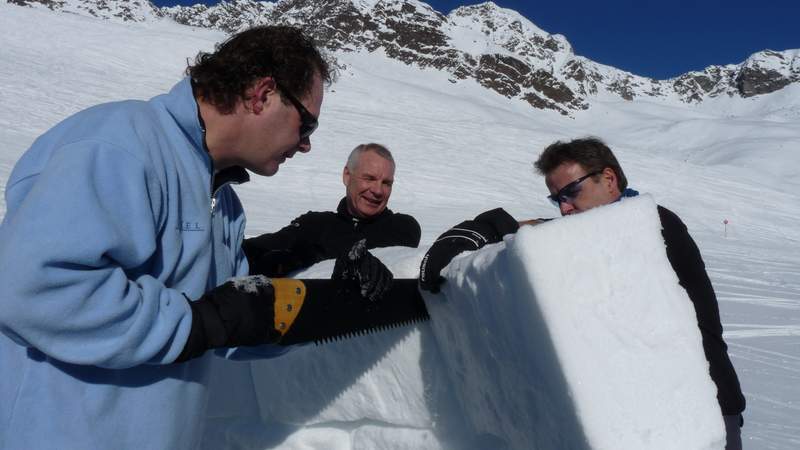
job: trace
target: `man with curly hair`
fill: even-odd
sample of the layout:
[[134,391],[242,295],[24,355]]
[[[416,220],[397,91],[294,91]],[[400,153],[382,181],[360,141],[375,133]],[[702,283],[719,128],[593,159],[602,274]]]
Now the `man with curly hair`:
[[274,325],[273,284],[262,276],[225,281],[247,275],[248,267],[241,246],[245,221],[243,209],[231,186],[248,180],[246,169],[265,176],[274,175],[283,161],[311,148],[310,137],[318,125],[324,84],[332,82],[329,66],[309,37],[292,27],[256,27],[233,36],[210,53],[201,53],[182,80],[170,92],[147,101],[124,101],[95,106],[71,116],[38,138],[18,162],[5,187],[7,210],[0,231],[0,448],[45,448],[80,449],[143,448],[187,449],[196,447],[202,437],[212,353],[234,358],[245,353],[262,357],[276,356],[286,351],[274,345],[281,335]]

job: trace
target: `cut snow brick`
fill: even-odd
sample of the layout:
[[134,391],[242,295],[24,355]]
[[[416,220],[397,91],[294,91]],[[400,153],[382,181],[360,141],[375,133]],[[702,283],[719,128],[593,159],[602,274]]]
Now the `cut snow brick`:
[[476,431],[495,435],[509,448],[546,449],[708,449],[724,447],[724,426],[703,350],[692,303],[679,284],[666,256],[655,202],[647,195],[534,226],[526,226],[503,243],[455,259],[445,272],[450,276],[443,290],[447,301],[428,295],[434,331],[466,419]]
[[[524,227],[504,242],[458,256],[444,271],[448,279],[441,295],[425,295],[432,321],[318,346],[309,345],[276,359],[252,362],[253,388],[265,429],[272,437],[283,432],[286,437],[274,440],[306,448],[318,448],[312,430],[338,429],[350,436],[350,448],[536,449],[695,450],[723,448],[724,428],[702,347],[693,307],[667,260],[655,203],[647,195],[531,227]],[[374,253],[400,277],[414,276],[425,249],[376,249]],[[328,277],[333,264],[330,260],[305,271],[304,277]],[[237,420],[226,412],[217,422],[227,424],[226,435]],[[230,390],[247,387],[247,382],[228,388],[230,398],[243,398]],[[212,412],[225,405],[209,405]]]

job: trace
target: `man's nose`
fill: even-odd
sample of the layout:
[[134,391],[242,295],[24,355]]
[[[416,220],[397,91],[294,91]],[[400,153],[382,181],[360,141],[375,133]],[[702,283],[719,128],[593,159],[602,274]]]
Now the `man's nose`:
[[383,183],[379,180],[376,180],[376,181],[370,184],[370,190],[374,196],[378,198],[382,198],[385,194],[385,191]]
[[298,150],[302,153],[306,153],[310,151],[311,150],[311,146],[310,139],[309,137],[303,137],[298,144]]
[[562,216],[572,214],[575,210],[575,206],[568,202],[562,201],[559,205],[560,212]]

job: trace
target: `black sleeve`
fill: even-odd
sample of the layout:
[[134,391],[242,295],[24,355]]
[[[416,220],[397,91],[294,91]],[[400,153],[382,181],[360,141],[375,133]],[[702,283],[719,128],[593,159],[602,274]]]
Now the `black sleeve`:
[[417,248],[419,245],[421,237],[421,227],[415,218],[409,215],[403,214],[395,214],[395,225],[394,227],[397,233],[397,243],[396,245]]
[[480,214],[474,218],[475,222],[484,223],[491,227],[495,231],[496,235],[492,241],[493,242],[499,242],[505,235],[515,233],[519,230],[519,222],[509,214],[503,208],[497,208]]
[[319,261],[318,256],[318,249],[313,240],[315,233],[308,219],[309,213],[294,219],[289,225],[274,233],[267,233],[254,238],[245,239],[242,246],[248,261],[250,275],[262,274],[271,277],[282,277],[296,270],[308,267]]
[[662,234],[665,240],[667,256],[679,280],[680,285],[684,288],[694,305],[701,330],[721,338],[722,329],[716,296],[706,271],[704,262],[697,246],[689,234],[685,224],[672,212],[663,207],[659,207],[659,213],[662,224]]
[[680,285],[684,288],[693,304],[702,339],[705,356],[709,363],[711,377],[717,386],[717,397],[724,415],[740,414],[745,409],[745,401],[738,378],[729,357],[726,344],[723,339],[718,302],[699,250],[683,222],[673,212],[659,206],[658,210],[662,225],[662,234],[665,240],[667,256],[679,280]]
[[445,281],[440,272],[456,256],[465,251],[476,250],[488,244],[500,242],[506,234],[515,233],[519,227],[518,221],[501,208],[497,208],[478,215],[475,219],[462,222],[451,228],[437,238],[421,261],[419,279],[420,287],[434,293],[439,292],[439,287]]

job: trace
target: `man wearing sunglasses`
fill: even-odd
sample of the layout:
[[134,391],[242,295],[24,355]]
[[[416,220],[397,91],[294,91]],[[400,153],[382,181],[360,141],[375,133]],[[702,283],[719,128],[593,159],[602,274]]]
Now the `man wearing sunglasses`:
[[210,53],[201,52],[170,92],[146,101],[126,101],[93,106],[66,119],[38,138],[16,164],[5,189],[7,208],[0,231],[0,448],[34,448],[95,449],[130,448],[191,449],[202,443],[214,356],[278,356],[287,350],[275,344],[285,323],[276,324],[274,306],[278,282],[261,277],[248,277],[248,266],[241,246],[245,225],[244,211],[231,185],[248,181],[248,170],[268,177],[297,152],[308,152],[321,109],[324,84],[332,81],[329,66],[312,41],[297,28],[263,26],[233,35]]
[[[658,207],[668,259],[694,306],[706,356],[710,366],[710,374],[719,391],[717,396],[727,431],[726,450],[742,449],[740,430],[745,403],[737,375],[727,353],[727,346],[723,339],[717,300],[698,248],[678,216],[664,207]],[[543,175],[550,194],[548,198],[565,215],[575,214],[637,195],[636,191],[629,188],[623,170],[611,150],[599,139],[587,138],[564,142],[555,142],[546,148],[535,163],[537,170]],[[535,224],[544,219],[522,222],[518,222],[505,211],[499,208],[479,215],[474,220],[462,222],[440,236],[422,260],[420,274],[420,287],[435,293],[444,281],[439,272],[459,253],[480,248],[489,243],[500,242],[504,235],[516,232],[521,224]]]
[[310,211],[296,218],[288,225],[277,232],[265,234],[244,240],[243,248],[248,259],[251,273],[277,277],[308,267],[320,261],[337,257],[361,239],[365,239],[367,249],[395,246],[418,247],[421,231],[419,224],[412,216],[393,212],[387,207],[394,181],[395,161],[390,151],[382,145],[374,143],[360,144],[352,150],[343,171],[342,177],[345,188],[345,197],[340,201],[336,211]]

